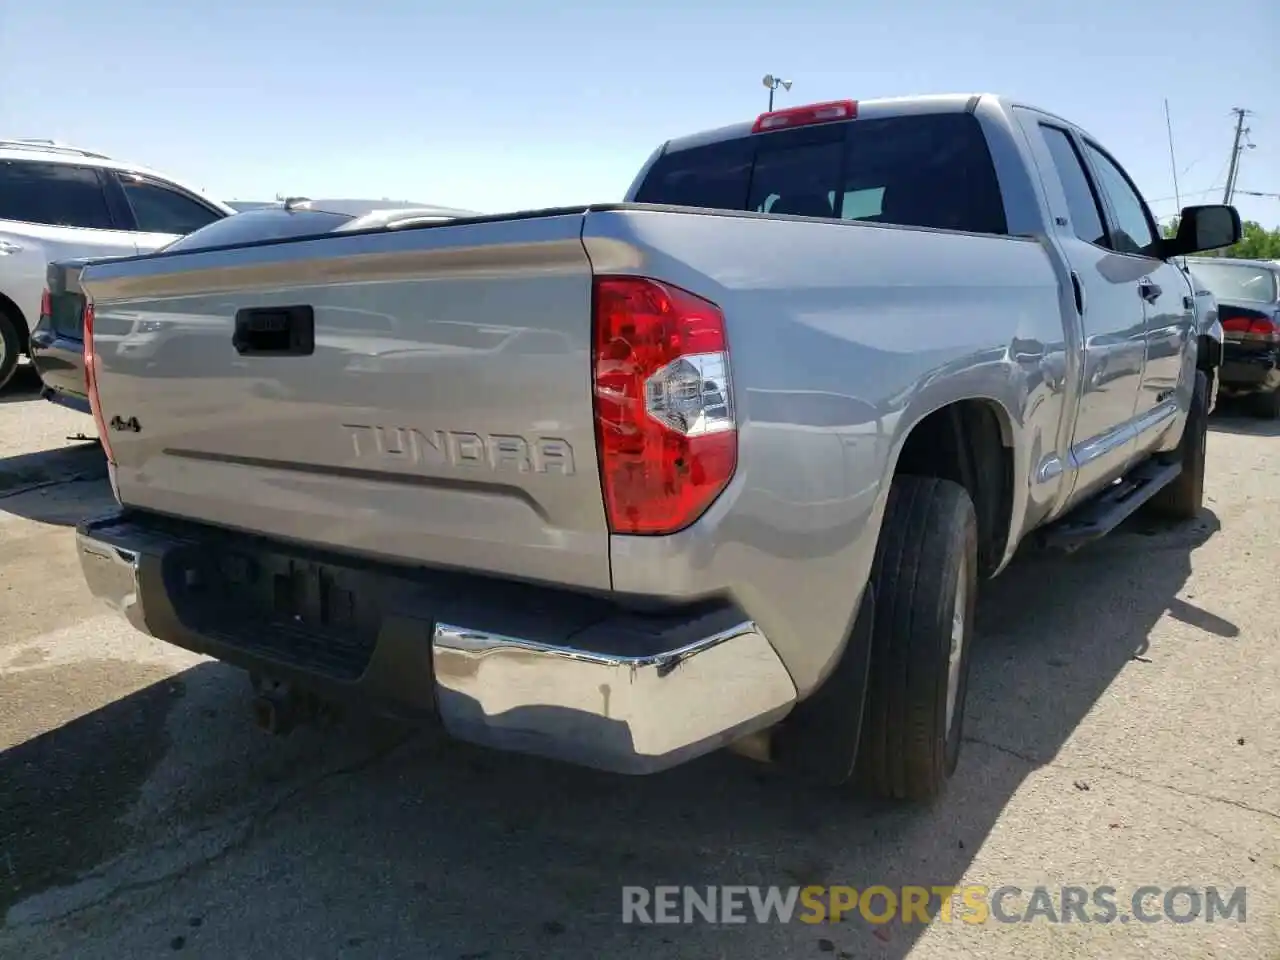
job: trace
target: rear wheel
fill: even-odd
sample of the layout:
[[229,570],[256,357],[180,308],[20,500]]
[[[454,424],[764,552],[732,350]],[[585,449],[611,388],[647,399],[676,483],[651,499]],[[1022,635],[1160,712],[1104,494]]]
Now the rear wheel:
[[977,526],[974,508],[966,489],[950,481],[930,477],[899,476],[890,490],[874,568],[875,606],[870,673],[857,765],[859,784],[877,795],[896,799],[929,800],[939,795],[956,767],[961,743],[977,582]]
[[1155,495],[1150,502],[1151,512],[1174,520],[1193,520],[1203,507],[1204,476],[1207,453],[1209,390],[1207,374],[1197,371],[1195,387],[1186,425],[1177,453],[1182,465],[1182,471],[1175,480]]
[[12,378],[17,368],[22,348],[22,344],[17,323],[8,311],[0,310],[0,389],[4,388]]

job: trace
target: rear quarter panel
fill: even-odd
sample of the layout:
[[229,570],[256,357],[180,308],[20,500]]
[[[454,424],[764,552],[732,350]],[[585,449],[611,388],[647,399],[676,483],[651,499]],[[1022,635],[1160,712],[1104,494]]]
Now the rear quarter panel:
[[1061,291],[1046,250],[1036,241],[795,218],[653,210],[594,211],[586,217],[584,243],[596,274],[642,274],[670,282],[717,303],[725,313],[740,426],[739,469],[730,487],[697,524],[674,537],[611,537],[614,590],[671,596],[730,592],[747,608],[784,658],[803,696],[823,679],[841,650],[870,570],[887,492],[899,451],[910,429],[931,411],[960,398],[986,399],[997,409],[1014,456],[1014,539],[1021,519],[1054,496],[1034,479],[1034,464],[1057,446],[1065,397],[1048,372],[1066,365]]

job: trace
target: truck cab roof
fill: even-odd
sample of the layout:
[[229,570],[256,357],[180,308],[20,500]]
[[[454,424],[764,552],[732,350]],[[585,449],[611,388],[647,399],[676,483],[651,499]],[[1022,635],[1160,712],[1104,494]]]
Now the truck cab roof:
[[[859,100],[852,98],[857,105],[857,116],[862,119],[918,113],[961,112],[972,107],[985,94],[937,94],[929,95]],[[751,135],[756,117],[713,129],[673,138],[664,145],[665,152],[672,152]],[[806,105],[797,104],[792,106],[780,106],[773,112],[780,113]]]
[[[857,119],[869,119],[916,114],[957,112],[974,112],[981,102],[992,102],[1001,109],[1020,106],[1054,118],[1063,124],[1079,130],[1079,126],[1037,106],[1019,103],[1001,95],[989,93],[942,93],[910,96],[866,99],[850,98],[857,106]],[[660,150],[669,153],[751,135],[757,117],[712,129],[669,139]],[[798,104],[778,107],[774,112],[781,113],[811,105]]]

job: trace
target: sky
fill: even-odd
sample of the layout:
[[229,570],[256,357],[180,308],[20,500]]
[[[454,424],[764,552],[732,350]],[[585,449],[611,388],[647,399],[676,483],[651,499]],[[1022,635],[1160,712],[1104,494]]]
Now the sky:
[[[875,5],[853,0],[797,0],[768,4],[752,0],[606,0],[594,4],[527,0],[223,0],[217,3],[101,0],[0,0],[0,136],[51,137],[151,167],[223,199],[270,200],[275,194],[413,200],[490,212],[619,200],[651,150],[669,138],[754,117],[767,107],[766,72],[794,82],[777,105],[930,93],[999,92],[1057,113],[1089,130],[1125,166],[1162,220],[1177,213],[1176,191],[1185,202],[1221,202],[1234,128],[1231,107],[1248,107],[1251,148],[1243,153],[1237,189],[1280,194],[1280,3],[1275,0],[1021,0],[903,0]],[[1244,218],[1280,226],[1280,199],[1236,195]],[[1164,102],[1171,114],[1175,164],[1171,166]]]

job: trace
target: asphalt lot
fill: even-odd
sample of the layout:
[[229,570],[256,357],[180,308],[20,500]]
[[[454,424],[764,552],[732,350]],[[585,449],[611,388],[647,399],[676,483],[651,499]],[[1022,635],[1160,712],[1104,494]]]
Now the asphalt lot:
[[[1136,523],[1075,557],[1025,556],[989,587],[981,600],[965,752],[948,797],[934,809],[895,809],[804,787],[741,758],[720,754],[653,778],[621,779],[359,722],[272,739],[252,727],[243,675],[140,636],[90,600],[78,574],[71,524],[112,504],[99,452],[70,438],[93,423],[36,398],[31,381],[0,396],[0,859],[0,957],[18,957],[399,958],[486,960],[514,957],[817,958],[1110,957],[1280,958],[1280,619],[1275,576],[1280,563],[1280,427],[1226,412],[1214,419],[1206,512],[1198,523],[1163,530]],[[1246,922],[873,925],[856,915],[837,924],[623,925],[622,884],[953,885],[1114,885],[1121,905],[1139,885],[1247,887]]]

